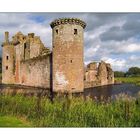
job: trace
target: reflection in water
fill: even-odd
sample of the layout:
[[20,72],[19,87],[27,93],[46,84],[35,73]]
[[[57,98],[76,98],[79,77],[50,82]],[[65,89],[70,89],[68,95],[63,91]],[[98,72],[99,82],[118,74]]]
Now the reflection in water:
[[[88,88],[84,90],[84,93],[78,94],[74,94],[75,96],[79,96],[83,95],[85,99],[88,96],[95,100],[108,100],[109,97],[114,98],[114,96],[121,93],[130,95],[134,97],[136,97],[138,92],[140,93],[140,86],[137,86],[133,84],[116,84],[112,85],[102,86],[98,87]],[[29,95],[36,95],[40,94],[44,96],[44,95],[48,95],[50,98],[49,94],[50,95],[49,89],[45,89],[32,87],[25,86],[13,85],[1,85],[0,83],[0,93],[2,93],[2,91],[5,93],[23,93]],[[4,89],[4,91],[2,90]]]
[[109,97],[113,97],[118,94],[123,93],[136,97],[137,93],[140,92],[140,86],[138,86],[131,84],[113,84],[115,85],[110,85],[98,87],[90,88],[84,90],[84,96],[89,96],[94,99],[96,99],[96,98],[100,100],[101,99],[108,99]]

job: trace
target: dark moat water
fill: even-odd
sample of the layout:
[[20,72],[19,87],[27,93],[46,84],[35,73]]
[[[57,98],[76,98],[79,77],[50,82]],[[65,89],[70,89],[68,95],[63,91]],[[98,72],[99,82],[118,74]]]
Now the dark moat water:
[[[126,84],[122,83],[124,84],[117,84],[104,86],[89,88],[84,90],[84,93],[80,94],[85,96],[83,97],[87,97],[88,96],[94,99],[96,98],[100,99],[102,96],[104,99],[108,99],[108,97],[114,97],[114,96],[122,93],[125,94],[123,93],[130,95],[134,97],[136,97],[139,92],[140,94],[140,86],[137,86],[133,84]],[[18,93],[23,93],[35,95],[39,93],[43,94],[47,94],[49,93],[47,89],[38,88],[25,86],[9,85],[1,85],[0,83],[0,94],[3,90],[4,88],[4,94],[5,92]]]
[[117,84],[104,86],[91,88],[85,89],[84,94],[84,96],[90,96],[92,98],[99,98],[104,97],[102,98],[114,97],[116,95],[123,93],[123,94],[127,94],[134,97],[137,97],[138,93],[140,93],[140,86],[137,86],[133,84],[129,84],[123,83],[121,84]]

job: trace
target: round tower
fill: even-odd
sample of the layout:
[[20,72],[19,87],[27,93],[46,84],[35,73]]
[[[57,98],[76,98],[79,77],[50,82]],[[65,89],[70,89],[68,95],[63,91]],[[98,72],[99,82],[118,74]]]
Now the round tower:
[[53,83],[53,87],[52,87],[54,92],[83,92],[84,88],[84,58],[83,54],[84,44],[84,39],[83,32],[84,34],[84,29],[86,26],[85,22],[79,19],[73,18],[63,18],[61,19],[57,19],[53,21],[50,25],[52,29],[52,70],[53,78],[52,76]]

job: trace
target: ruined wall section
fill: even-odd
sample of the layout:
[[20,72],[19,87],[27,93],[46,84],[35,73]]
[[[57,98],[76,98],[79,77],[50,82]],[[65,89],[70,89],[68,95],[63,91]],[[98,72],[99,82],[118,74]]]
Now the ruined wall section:
[[43,47],[45,48],[39,37],[35,36],[34,37],[34,33],[30,33],[26,36],[24,35],[20,32],[17,33],[17,34],[13,36],[13,40],[12,41],[15,47],[15,63],[16,61],[15,68],[15,83],[17,84],[21,84],[22,79],[21,76],[21,61],[23,61],[31,59],[35,57],[38,57],[39,56],[41,52]]
[[44,56],[39,56],[35,58],[23,61],[21,61],[21,69],[20,73],[21,77],[21,83],[19,84],[24,85],[37,87],[50,88],[50,63],[51,65],[50,59],[51,55],[48,55]]
[[106,64],[104,61],[102,61],[99,63],[98,70],[98,78],[99,82],[101,85],[105,85],[108,84],[108,74]]
[[97,79],[97,63],[95,62],[88,64],[87,67],[85,74],[85,77],[88,82],[96,81]]
[[2,57],[3,64],[2,73],[2,83],[9,84],[19,84],[23,85],[39,87],[50,88],[50,67],[52,62],[51,61],[51,53],[49,49],[44,46],[42,42],[38,36],[34,36],[34,33],[30,33],[27,35],[22,34],[24,33],[18,32],[13,36],[11,41],[9,41],[9,33],[5,31],[5,40],[2,45],[2,52],[3,50]]
[[85,71],[85,80],[84,84],[85,88],[89,87],[104,86],[102,85],[114,84],[114,73],[112,69],[110,64],[108,63],[103,62],[105,61],[101,61],[97,67],[97,63],[93,62],[87,65],[87,67]]
[[29,52],[26,48],[26,52],[24,49],[24,45],[26,41],[26,36],[24,35],[20,32],[16,33],[12,38],[12,44],[14,45],[15,51],[15,84],[20,84],[21,78],[20,72],[21,64],[20,66],[20,61],[24,59],[29,59]]
[[29,34],[28,35],[27,44],[29,44],[30,48],[30,58],[33,58],[39,56],[42,51],[45,47],[41,40],[40,41],[40,37],[39,36],[35,36],[33,35],[35,34],[31,33]]
[[45,47],[41,40],[40,41],[40,37],[39,36],[35,36],[34,33],[29,33],[28,35],[24,35],[20,32],[19,32],[12,37],[13,38],[12,41],[14,45],[17,49],[16,49],[19,53],[20,60],[27,60],[31,58],[33,58],[39,56],[42,51]]
[[107,78],[108,80],[108,84],[114,84],[114,73],[112,69],[110,64],[108,63],[106,64],[108,76]]

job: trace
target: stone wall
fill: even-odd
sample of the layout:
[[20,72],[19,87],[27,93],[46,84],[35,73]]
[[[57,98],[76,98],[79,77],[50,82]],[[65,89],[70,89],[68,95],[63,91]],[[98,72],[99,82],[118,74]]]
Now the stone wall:
[[87,67],[85,71],[85,80],[84,85],[85,83],[85,88],[99,86],[111,84],[114,84],[114,73],[112,69],[110,64],[106,63],[103,61],[101,61],[98,65],[97,67],[97,63],[93,62],[87,65]]
[[97,63],[95,62],[88,64],[85,72],[85,77],[86,81],[90,82],[95,81],[96,81],[97,77]]
[[84,74],[84,57],[83,53],[84,49],[84,29],[87,25],[79,19],[73,18],[64,18],[62,19],[58,19],[53,21],[50,25],[52,28],[52,54],[48,47],[47,49],[43,44],[40,37],[34,35],[34,33],[29,33],[27,36],[19,32],[13,36],[11,41],[9,41],[9,34],[7,31],[5,34],[5,40],[2,45],[3,49],[2,60],[2,83],[9,84],[17,84],[31,86],[35,87],[52,88],[54,92],[83,92],[85,87],[91,87],[105,85],[114,83],[114,74],[111,68],[110,64],[104,63],[106,62],[101,61],[97,67],[97,63],[90,63],[87,67]]
[[45,55],[47,56],[40,56],[29,60],[21,61],[21,74],[20,72],[21,78],[21,83],[19,84],[24,85],[37,87],[50,88],[50,67],[51,69],[50,64],[50,57],[52,56],[48,55]]
[[14,76],[15,71],[15,67],[14,52],[14,46],[9,44],[5,44],[4,48],[3,46],[2,49],[2,83],[7,84],[14,84],[15,82],[15,74]]
[[5,31],[5,40],[2,45],[2,51],[3,49],[2,58],[3,63],[2,78],[2,83],[7,84],[16,84],[32,86],[39,87],[49,88],[50,86],[50,66],[51,64],[50,59],[51,53],[49,49],[45,47],[40,39],[40,37],[34,35],[34,33],[30,33],[27,35],[25,35],[20,32],[18,32],[13,36],[11,41],[9,41],[9,33]]
[[108,76],[108,84],[114,84],[114,73],[112,69],[110,64],[108,63],[106,64]]
[[30,58],[36,57],[36,56],[40,55],[40,52],[41,54],[43,47],[44,49],[44,46],[40,39],[40,37],[36,36],[32,38],[30,38]]
[[99,63],[98,70],[97,78],[98,78],[100,84],[103,85],[107,85],[108,83],[108,74],[106,64],[104,61],[102,61]]
[[15,82],[16,84],[20,84],[21,79],[20,76],[21,78],[20,74],[20,70],[21,66],[20,67],[20,62],[22,59],[23,55],[22,51],[23,53],[23,45],[21,44],[17,44],[15,47]]

